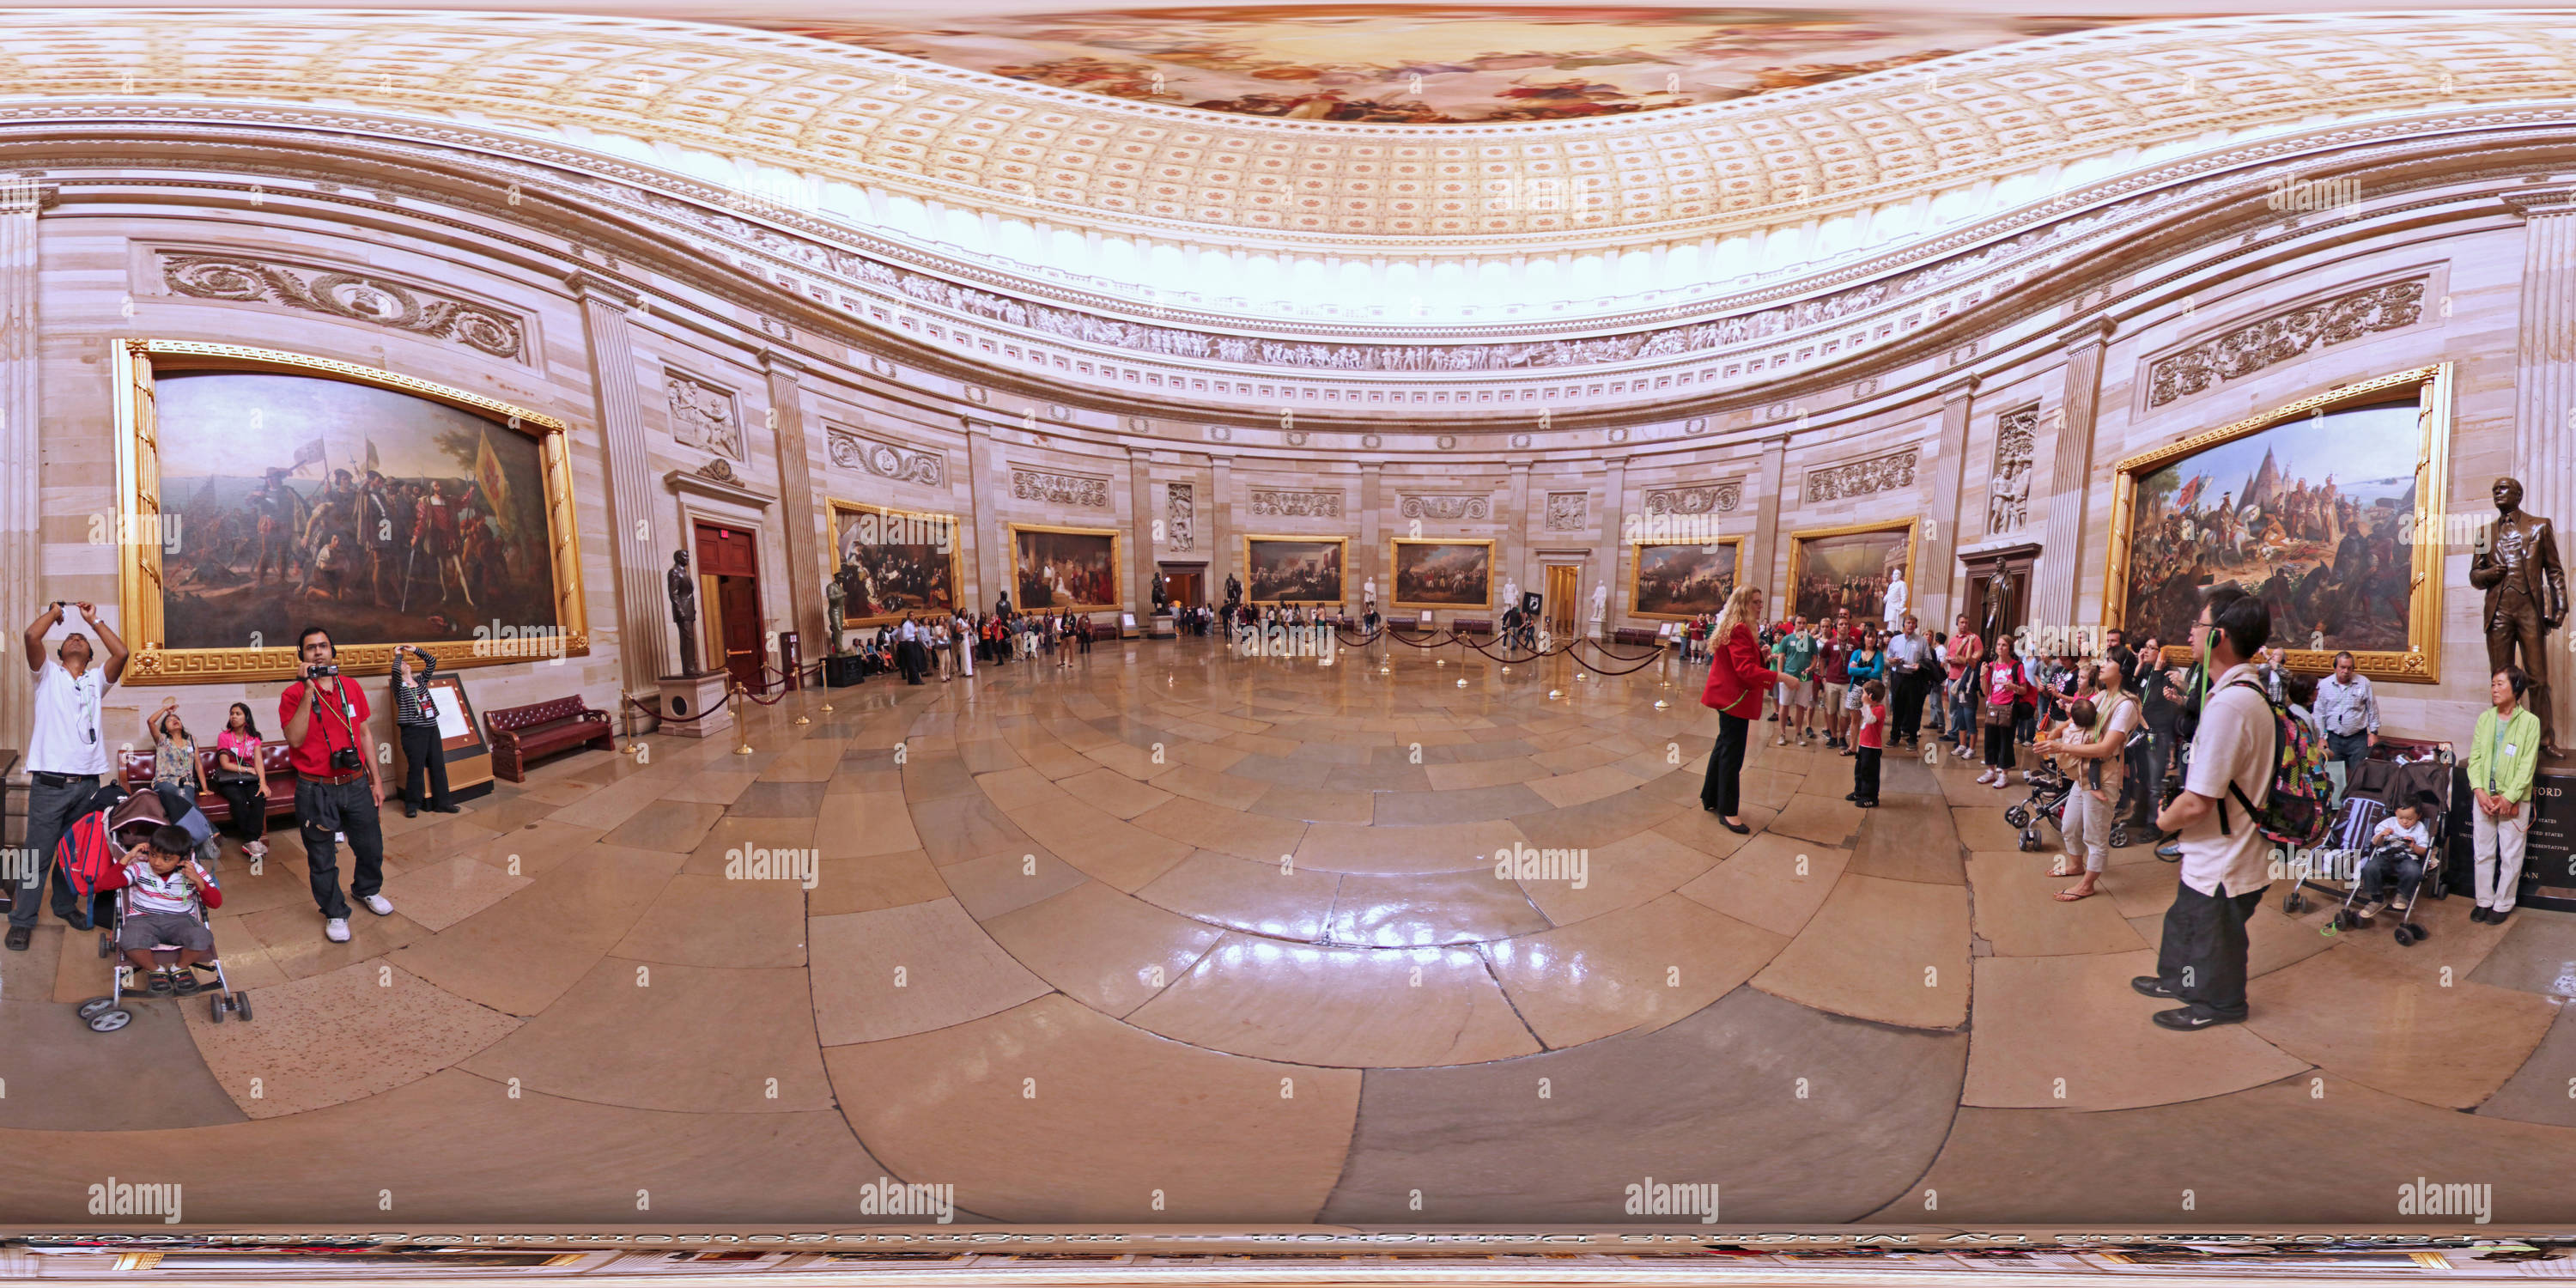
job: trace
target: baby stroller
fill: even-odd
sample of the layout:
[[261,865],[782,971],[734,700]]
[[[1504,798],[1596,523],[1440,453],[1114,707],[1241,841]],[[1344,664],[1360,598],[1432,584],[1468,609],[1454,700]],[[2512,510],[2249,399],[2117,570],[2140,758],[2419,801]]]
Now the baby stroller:
[[[133,1014],[120,1005],[128,998],[159,999],[165,996],[137,986],[136,968],[118,947],[132,895],[123,866],[125,852],[166,822],[161,798],[147,791],[123,799],[112,808],[96,810],[77,819],[62,841],[66,869],[75,890],[85,899],[106,890],[114,893],[114,914],[99,934],[98,955],[111,961],[111,993],[79,1003],[77,1014],[94,1032],[110,1033],[130,1024]],[[247,1023],[252,1017],[248,993],[231,988],[218,954],[194,965],[194,971],[214,973],[215,987],[194,990],[209,996],[212,1022],[220,1023],[230,1013]],[[155,944],[152,950],[157,964],[173,966],[182,948],[176,944]],[[204,907],[195,913],[200,924],[211,926]],[[167,994],[172,999],[193,994]]]
[[2040,826],[2043,821],[2062,832],[2065,805],[2075,786],[2074,780],[2063,774],[2051,763],[2025,772],[2025,780],[2032,788],[2031,795],[2024,801],[2006,808],[2005,815],[2007,823],[2020,830],[2018,849],[2022,852],[2036,852],[2045,848]]
[[[2423,857],[2423,869],[2412,898],[2406,900],[2393,934],[2402,947],[2427,939],[2428,931],[2412,919],[2422,900],[2447,898],[2444,863],[2447,829],[2451,823],[2453,755],[2446,747],[2417,762],[2366,759],[2338,808],[2326,847],[2319,856],[2334,866],[2324,879],[2345,881],[2342,906],[2320,932],[2330,937],[2351,930],[2372,928],[2375,919],[2357,909],[2361,870],[2377,853],[2369,848],[2370,833],[2400,805],[2428,795],[2433,803],[2421,820],[2433,842]],[[2306,908],[2305,888],[2322,884],[2303,867],[2283,903],[2285,912],[2296,913]]]

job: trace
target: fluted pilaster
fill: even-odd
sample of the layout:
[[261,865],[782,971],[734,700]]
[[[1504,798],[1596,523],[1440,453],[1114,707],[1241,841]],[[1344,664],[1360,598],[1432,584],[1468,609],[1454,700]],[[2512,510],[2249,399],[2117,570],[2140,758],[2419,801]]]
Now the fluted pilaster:
[[628,313],[640,300],[632,288],[586,273],[576,273],[566,282],[580,302],[594,385],[596,414],[607,464],[608,504],[617,587],[621,686],[627,694],[653,703],[659,677],[675,669],[676,628],[670,620],[665,575],[677,539],[660,527]]
[[2090,473],[2104,357],[2111,330],[2110,321],[2098,319],[2059,337],[2066,353],[2062,414],[2057,429],[2041,555],[2033,570],[2032,625],[2069,627],[2077,622],[2077,599],[2086,552],[2084,544],[2085,523],[2092,482]]
[[[2506,204],[2525,218],[2526,239],[2516,363],[2515,475],[2525,486],[2524,510],[2551,521],[2562,561],[2576,557],[2567,526],[2576,520],[2576,188],[2507,194]],[[2576,742],[2576,690],[2562,632],[2546,641],[2554,735],[2562,747]],[[2482,492],[2491,479],[2463,480],[2461,489]]]

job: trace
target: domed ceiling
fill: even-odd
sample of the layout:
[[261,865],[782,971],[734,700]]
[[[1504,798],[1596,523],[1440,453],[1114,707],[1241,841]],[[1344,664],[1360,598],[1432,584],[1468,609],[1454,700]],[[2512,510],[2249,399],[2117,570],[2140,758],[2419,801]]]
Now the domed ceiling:
[[1521,7],[1410,4],[1203,6],[975,16],[921,24],[768,22],[761,25],[1060,88],[1203,110],[1292,119],[1433,125],[1515,121],[1555,121],[1691,106],[1833,81],[2015,41],[2115,24],[2113,17],[1990,17],[1944,14],[1624,5]]

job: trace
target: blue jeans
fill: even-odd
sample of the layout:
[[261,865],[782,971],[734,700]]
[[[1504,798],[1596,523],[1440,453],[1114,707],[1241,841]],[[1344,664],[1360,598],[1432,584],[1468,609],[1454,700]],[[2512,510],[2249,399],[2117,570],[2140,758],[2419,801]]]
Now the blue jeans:
[[2366,733],[2344,734],[2329,733],[2326,737],[2329,759],[2343,762],[2346,768],[2347,791],[2356,779],[2360,766],[2367,758],[2369,747]]
[[2407,848],[2385,847],[2373,853],[2361,870],[2359,897],[2365,903],[2377,901],[2385,894],[2392,871],[2395,878],[2400,899],[2412,899],[2420,882],[2426,862]]

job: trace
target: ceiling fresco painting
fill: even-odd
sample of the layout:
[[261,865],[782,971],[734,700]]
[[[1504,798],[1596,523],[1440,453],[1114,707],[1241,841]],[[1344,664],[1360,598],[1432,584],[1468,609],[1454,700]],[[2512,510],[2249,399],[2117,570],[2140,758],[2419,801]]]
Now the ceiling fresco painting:
[[975,17],[894,25],[770,21],[759,25],[1050,86],[1212,111],[1295,119],[1426,124],[1556,120],[1637,112],[1741,98],[1919,63],[1953,54],[2132,21],[2121,17],[2032,17],[1850,11],[1589,6],[1502,9],[1439,5],[1185,7]]

